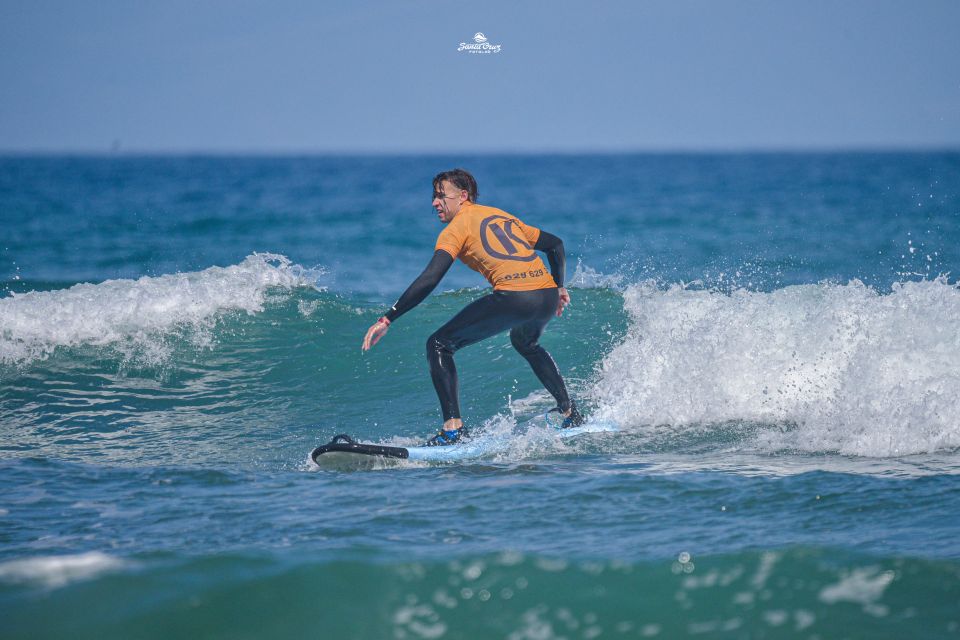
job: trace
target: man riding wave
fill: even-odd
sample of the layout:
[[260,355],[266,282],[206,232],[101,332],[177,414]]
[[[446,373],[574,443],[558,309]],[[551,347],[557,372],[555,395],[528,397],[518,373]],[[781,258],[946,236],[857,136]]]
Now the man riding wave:
[[[431,293],[456,259],[482,274],[495,291],[472,302],[430,336],[426,347],[432,380],[440,402],[444,422],[440,432],[428,441],[427,445],[447,445],[456,443],[468,435],[460,415],[458,379],[453,354],[459,349],[508,330],[514,347],[528,362],[540,381],[557,402],[556,410],[564,416],[562,428],[583,424],[583,418],[568,395],[565,383],[552,356],[537,342],[554,314],[559,317],[571,298],[563,286],[565,274],[565,255],[563,243],[558,237],[524,223],[515,216],[498,209],[476,204],[478,193],[476,180],[465,170],[455,169],[438,174],[433,181],[433,205],[441,222],[447,225],[439,234],[431,261],[391,308],[366,332],[362,348],[366,352],[385,335],[390,324],[417,305]],[[545,252],[550,268],[549,273],[536,251]]]

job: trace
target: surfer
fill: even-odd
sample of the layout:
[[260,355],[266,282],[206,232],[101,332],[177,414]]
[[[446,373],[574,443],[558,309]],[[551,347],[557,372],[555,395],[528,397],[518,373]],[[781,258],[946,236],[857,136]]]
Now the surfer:
[[[433,181],[433,206],[445,227],[438,236],[433,256],[427,266],[395,303],[366,333],[362,347],[366,352],[385,335],[390,324],[417,305],[431,293],[457,258],[482,275],[493,285],[494,292],[472,302],[428,338],[426,349],[432,380],[440,402],[444,423],[438,434],[428,441],[428,445],[451,445],[468,436],[460,414],[458,380],[453,355],[459,349],[510,329],[511,344],[527,360],[537,377],[558,403],[556,410],[563,416],[562,428],[579,426],[584,420],[568,393],[563,379],[554,360],[538,341],[553,314],[559,317],[571,298],[564,287],[565,255],[563,243],[558,237],[521,222],[517,217],[498,209],[477,204],[478,188],[475,178],[465,170],[456,169],[438,174]],[[546,253],[550,268],[550,273],[534,250]]]

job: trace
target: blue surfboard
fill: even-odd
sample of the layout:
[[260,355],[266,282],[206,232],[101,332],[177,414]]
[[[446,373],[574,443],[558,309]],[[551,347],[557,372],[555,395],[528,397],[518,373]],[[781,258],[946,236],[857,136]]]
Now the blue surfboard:
[[[378,462],[406,460],[434,463],[459,462],[488,458],[508,450],[515,438],[512,434],[497,433],[493,434],[480,434],[457,444],[445,446],[420,446],[404,447],[372,443],[359,442],[345,434],[336,435],[329,443],[315,448],[309,457],[319,466],[338,466],[346,464],[374,465]],[[620,431],[615,424],[607,422],[589,422],[580,426],[566,429],[552,429],[552,434],[564,441],[584,434]]]

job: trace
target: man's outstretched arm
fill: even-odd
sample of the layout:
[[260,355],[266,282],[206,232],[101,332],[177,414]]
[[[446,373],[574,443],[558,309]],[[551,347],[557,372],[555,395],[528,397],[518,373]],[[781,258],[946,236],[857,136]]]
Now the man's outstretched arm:
[[446,251],[436,250],[431,260],[425,269],[413,282],[384,316],[369,328],[364,339],[362,348],[365,351],[374,346],[386,332],[389,324],[420,303],[434,290],[453,263],[453,259]]
[[384,316],[392,322],[424,300],[437,286],[453,263],[453,258],[445,251],[437,249],[425,269],[413,282]]

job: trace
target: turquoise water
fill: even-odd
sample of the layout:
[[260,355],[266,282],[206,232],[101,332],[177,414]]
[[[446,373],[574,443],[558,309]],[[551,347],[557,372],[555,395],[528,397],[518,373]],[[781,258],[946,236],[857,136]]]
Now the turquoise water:
[[[680,637],[939,638],[960,634],[960,288],[960,153],[892,153],[424,158],[0,158],[0,278],[0,637],[209,637],[508,638]],[[573,304],[542,338],[580,401],[598,419],[616,421],[623,431],[560,441],[545,426],[541,414],[552,404],[503,335],[457,354],[466,422],[477,430],[513,435],[513,446],[472,464],[434,465],[398,462],[363,471],[317,469],[307,458],[312,448],[338,433],[394,444],[417,444],[438,427],[439,414],[422,351],[427,335],[484,290],[481,278],[457,264],[431,298],[397,322],[373,352],[361,354],[362,334],[426,264],[440,226],[428,205],[431,176],[456,164],[474,171],[482,198],[566,239]]]

